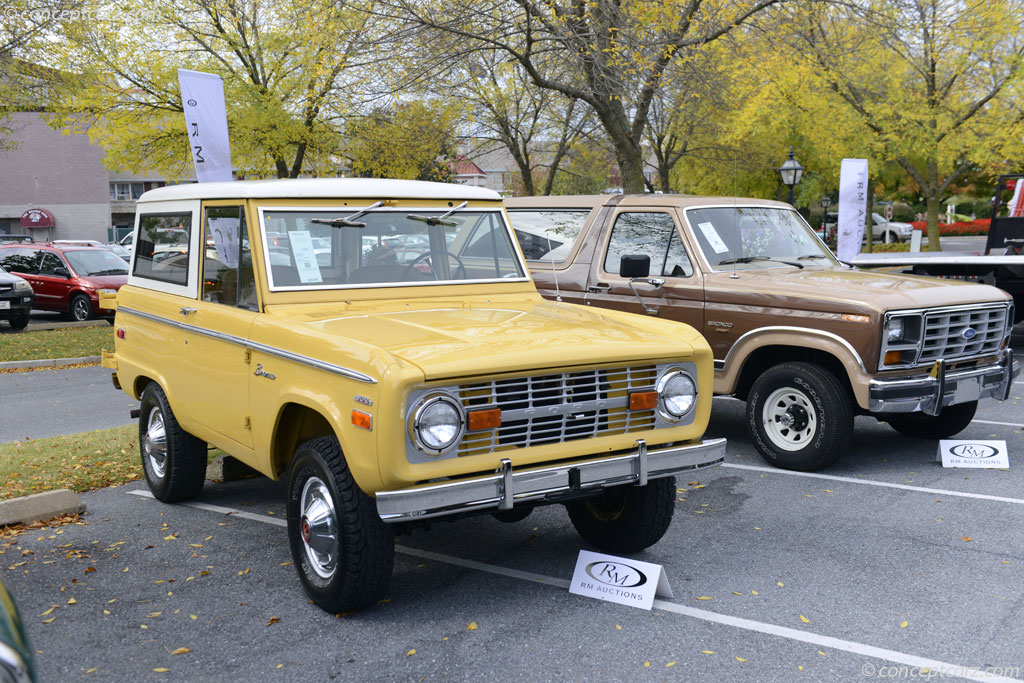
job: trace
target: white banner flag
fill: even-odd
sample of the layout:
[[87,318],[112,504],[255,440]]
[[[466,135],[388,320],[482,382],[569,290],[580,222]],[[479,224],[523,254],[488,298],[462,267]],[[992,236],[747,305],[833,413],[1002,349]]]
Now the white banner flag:
[[179,69],[178,74],[182,101],[191,151],[198,182],[233,181],[226,110],[222,79],[217,75],[194,71]]
[[843,159],[841,163],[838,208],[838,225],[837,256],[842,261],[851,262],[860,252],[865,226],[868,185],[868,161],[864,159]]

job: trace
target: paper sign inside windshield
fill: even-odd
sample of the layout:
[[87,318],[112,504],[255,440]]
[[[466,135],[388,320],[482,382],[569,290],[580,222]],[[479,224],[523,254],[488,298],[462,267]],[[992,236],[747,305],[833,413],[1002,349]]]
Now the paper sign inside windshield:
[[323,281],[312,243],[310,233],[306,231],[293,231],[288,233],[289,241],[294,258],[300,282],[304,284],[311,283],[319,283]]
[[709,243],[716,253],[720,254],[729,252],[728,247],[721,238],[712,223],[708,222],[698,223],[698,226]]

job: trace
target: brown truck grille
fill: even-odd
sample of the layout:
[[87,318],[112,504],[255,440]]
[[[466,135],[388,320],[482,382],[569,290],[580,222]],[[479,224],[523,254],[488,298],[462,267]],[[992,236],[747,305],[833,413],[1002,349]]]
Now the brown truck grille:
[[657,374],[656,365],[601,369],[498,380],[459,385],[458,394],[465,411],[499,408],[502,412],[501,426],[496,429],[467,433],[458,447],[458,456],[466,456],[496,451],[651,429],[655,426],[655,411],[629,411],[628,404],[630,391],[654,391]]
[[[947,360],[998,353],[1006,331],[1008,309],[1006,305],[970,310],[926,312],[924,324],[924,342],[919,362],[929,362],[941,359]],[[964,331],[969,328],[975,330],[975,335],[969,339],[964,336]]]

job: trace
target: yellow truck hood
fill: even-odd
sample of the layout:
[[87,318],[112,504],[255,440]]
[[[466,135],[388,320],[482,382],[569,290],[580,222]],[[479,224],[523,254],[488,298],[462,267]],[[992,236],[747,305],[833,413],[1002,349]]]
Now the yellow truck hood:
[[428,380],[616,362],[689,358],[707,343],[690,327],[682,324],[648,319],[635,315],[531,298],[513,298],[499,300],[491,299],[428,300],[361,303],[293,304],[268,307],[268,312],[292,329],[301,325],[311,335],[340,340],[346,338],[376,346],[419,368]]

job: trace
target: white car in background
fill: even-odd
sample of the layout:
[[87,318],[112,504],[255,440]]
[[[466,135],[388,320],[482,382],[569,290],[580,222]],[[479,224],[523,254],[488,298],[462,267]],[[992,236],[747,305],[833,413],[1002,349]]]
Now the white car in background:
[[[872,213],[873,225],[872,233],[874,242],[882,242],[886,243],[907,241],[911,238],[914,228],[910,223],[889,221],[879,213]],[[838,216],[837,212],[830,212],[826,215],[825,228],[827,235],[834,235],[837,228]]]

